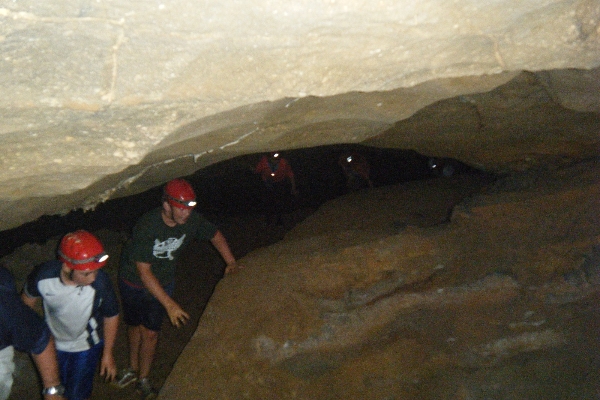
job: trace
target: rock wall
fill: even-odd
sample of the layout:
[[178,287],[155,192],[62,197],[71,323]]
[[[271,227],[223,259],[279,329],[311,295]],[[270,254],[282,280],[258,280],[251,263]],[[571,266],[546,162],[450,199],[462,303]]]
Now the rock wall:
[[[596,0],[440,1],[327,2],[308,0],[292,3],[265,1],[239,2],[232,0],[197,3],[180,0],[164,3],[149,1],[68,0],[45,2],[24,0],[0,3],[0,88],[0,142],[2,146],[0,177],[0,230],[13,227],[46,214],[62,213],[74,208],[88,209],[109,198],[131,194],[224,159],[252,152],[334,143],[360,142],[385,132],[420,109],[441,100],[487,92],[511,80],[523,70],[534,71],[553,101],[573,110],[598,113],[598,70],[591,70],[600,64],[599,34],[600,6]],[[504,169],[533,155],[521,154],[518,140],[514,141],[511,159],[496,160],[494,148],[481,155],[444,145],[435,151],[492,169],[498,160]],[[446,138],[433,131],[428,137],[403,133],[397,143],[387,135],[385,145],[422,149]],[[567,141],[589,146],[590,140],[577,134]],[[464,136],[474,150],[482,136]],[[497,131],[485,131],[488,146]],[[522,97],[517,86],[510,96]]]
[[490,183],[472,174],[394,185],[350,194],[327,203],[275,245],[252,252],[242,259],[245,269],[220,281],[191,339],[161,389],[159,399],[177,400],[202,398],[219,399],[447,399],[594,398],[600,385],[598,369],[598,315],[600,227],[598,159],[548,171],[530,171]]

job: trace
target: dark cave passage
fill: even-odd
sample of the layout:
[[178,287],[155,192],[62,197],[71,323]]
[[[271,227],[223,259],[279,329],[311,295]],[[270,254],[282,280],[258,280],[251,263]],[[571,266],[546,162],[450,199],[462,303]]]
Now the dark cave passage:
[[[299,195],[286,203],[285,213],[291,216],[288,220],[292,225],[287,224],[284,229],[289,229],[322,203],[347,193],[346,180],[337,160],[341,153],[356,152],[364,155],[370,165],[370,175],[374,188],[409,181],[444,177],[436,170],[431,168],[430,158],[409,150],[396,150],[373,148],[360,145],[347,145],[342,144],[294,150],[282,151],[283,157],[287,158],[295,172]],[[110,200],[100,204],[92,211],[75,210],[65,215],[46,215],[18,227],[0,232],[0,258],[27,243],[42,243],[78,229],[93,231],[100,229],[128,232],[143,213],[160,205],[161,185],[136,195]],[[242,217],[249,218],[268,212],[261,200],[263,186],[259,176],[252,171],[262,154],[249,154],[212,165],[184,178],[190,181],[196,190],[198,198],[197,210],[210,220],[221,226]],[[443,159],[446,163],[452,163],[454,174],[465,173],[484,173],[455,160]],[[223,227],[228,232],[235,227]]]

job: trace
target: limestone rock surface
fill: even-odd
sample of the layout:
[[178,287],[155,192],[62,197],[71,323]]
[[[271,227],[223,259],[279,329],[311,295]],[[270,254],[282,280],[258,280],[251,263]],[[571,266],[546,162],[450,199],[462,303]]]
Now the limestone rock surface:
[[[423,108],[445,99],[459,99],[472,106],[480,94],[488,92],[529,70],[544,90],[536,101],[550,101],[558,107],[584,113],[598,114],[600,47],[600,5],[597,0],[391,1],[366,2],[361,0],[280,2],[263,0],[241,2],[234,0],[195,2],[176,0],[170,2],[97,0],[11,1],[0,1],[0,148],[0,229],[8,229],[43,215],[65,212],[75,208],[89,209],[107,199],[134,193],[211,164],[240,155],[273,149],[286,149],[333,143],[362,142],[385,133],[385,146],[420,149],[451,156],[490,170],[509,170],[547,163],[538,153],[550,152],[554,161],[559,148],[568,141],[566,158],[586,158],[595,142],[587,131],[563,131],[560,138],[544,137],[544,147],[533,153],[523,145],[516,123],[500,132],[487,125],[484,131],[461,131],[458,148],[447,129],[389,134],[394,127]],[[515,84],[503,102],[492,106],[508,112],[515,99],[531,98],[528,84],[524,95]],[[495,152],[507,146],[511,151]]]

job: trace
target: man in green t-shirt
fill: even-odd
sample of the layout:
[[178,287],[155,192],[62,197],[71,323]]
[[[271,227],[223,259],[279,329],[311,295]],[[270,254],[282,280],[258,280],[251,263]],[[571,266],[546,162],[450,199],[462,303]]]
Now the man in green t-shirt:
[[117,381],[118,387],[124,387],[137,380],[137,390],[147,399],[155,397],[158,392],[149,384],[148,377],[155,352],[159,334],[163,319],[167,315],[174,326],[179,327],[184,325],[190,317],[172,297],[174,291],[175,269],[177,258],[186,244],[193,240],[209,240],[223,258],[227,265],[225,273],[232,273],[238,268],[234,257],[225,238],[218,228],[193,210],[196,203],[195,192],[189,183],[182,179],[176,179],[167,183],[163,191],[162,206],[143,215],[134,227],[132,237],[125,246],[120,260],[119,286],[125,323],[128,327],[128,333],[130,356],[130,367],[121,373]]

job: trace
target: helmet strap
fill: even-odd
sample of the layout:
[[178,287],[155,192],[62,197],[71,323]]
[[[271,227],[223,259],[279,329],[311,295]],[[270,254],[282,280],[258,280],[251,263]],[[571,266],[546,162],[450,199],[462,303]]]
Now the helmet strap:
[[178,224],[174,221],[174,217],[173,206],[167,201],[163,203],[163,206],[162,214],[163,222],[168,226],[173,227]]

